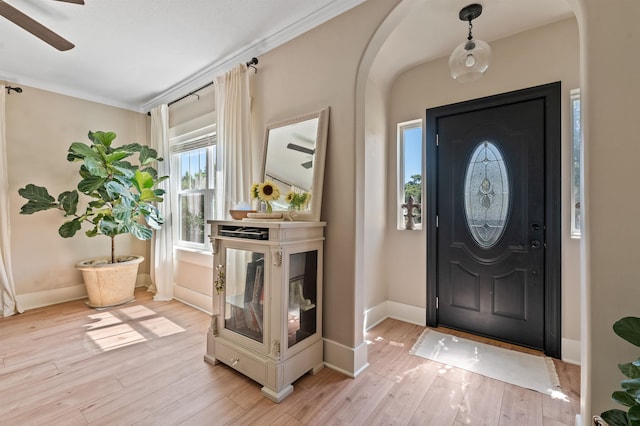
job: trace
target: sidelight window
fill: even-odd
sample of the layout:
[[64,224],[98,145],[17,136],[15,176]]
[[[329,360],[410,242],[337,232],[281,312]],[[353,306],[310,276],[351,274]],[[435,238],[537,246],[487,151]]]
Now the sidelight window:
[[581,234],[581,222],[582,218],[581,209],[581,189],[580,184],[581,180],[580,176],[582,160],[581,157],[582,146],[581,111],[580,89],[573,89],[570,94],[571,102],[572,140],[572,152],[571,195],[571,238],[580,238]]
[[[397,124],[397,136],[398,180],[397,229],[401,230],[408,229],[422,229],[422,202],[423,184],[422,180],[423,172],[423,145],[422,120],[418,119]],[[412,214],[413,227],[407,223],[407,214]],[[412,196],[413,202],[409,201]]]

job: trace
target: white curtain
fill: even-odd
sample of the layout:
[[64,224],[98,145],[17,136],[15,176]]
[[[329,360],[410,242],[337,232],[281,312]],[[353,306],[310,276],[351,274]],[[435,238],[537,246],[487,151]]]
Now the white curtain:
[[6,130],[5,115],[6,89],[5,85],[0,85],[0,300],[1,316],[6,317],[22,311],[16,300],[15,286],[11,267],[10,244],[9,203],[8,166],[6,144]]
[[245,64],[241,64],[215,79],[216,91],[217,138],[216,146],[217,168],[216,173],[217,187],[225,190],[216,190],[216,219],[225,219],[228,211],[235,204],[239,202],[250,202],[249,193],[251,183],[252,160],[251,153],[250,111],[249,73]]
[[[172,235],[171,187],[169,178],[159,184],[158,187],[165,190],[164,202],[157,204],[164,219],[164,223],[160,230],[155,231],[151,247],[151,261],[150,272],[152,284],[148,291],[155,292],[154,301],[169,301],[173,299],[174,275],[173,271],[174,257]],[[164,160],[158,163],[158,176],[170,175],[170,158],[168,130],[168,105],[164,104],[152,109],[151,114],[151,145]]]

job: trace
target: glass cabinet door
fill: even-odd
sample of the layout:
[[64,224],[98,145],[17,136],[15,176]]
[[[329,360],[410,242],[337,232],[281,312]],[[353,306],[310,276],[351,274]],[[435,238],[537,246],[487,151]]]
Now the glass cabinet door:
[[226,272],[224,319],[224,328],[247,337],[263,344],[264,304],[264,253],[249,250],[226,248],[225,252]]
[[317,272],[318,250],[311,251],[291,254],[289,261],[288,298],[288,316],[287,320],[288,328],[288,348],[315,334],[317,329]]

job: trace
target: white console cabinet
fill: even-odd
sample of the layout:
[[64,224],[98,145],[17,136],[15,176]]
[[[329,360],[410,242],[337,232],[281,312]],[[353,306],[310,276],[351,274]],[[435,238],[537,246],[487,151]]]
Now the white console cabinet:
[[211,326],[208,333],[205,360],[214,364],[222,362],[263,385],[262,394],[275,402],[280,402],[293,391],[292,383],[308,371],[315,373],[323,367],[322,317],[322,286],[324,222],[242,221],[209,221],[214,255],[214,302]]

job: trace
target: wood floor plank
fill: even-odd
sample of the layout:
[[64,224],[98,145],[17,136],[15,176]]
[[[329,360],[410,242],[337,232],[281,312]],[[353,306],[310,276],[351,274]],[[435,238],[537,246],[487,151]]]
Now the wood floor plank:
[[573,426],[576,424],[575,417],[572,422],[568,423],[560,422],[552,419],[548,419],[549,418],[543,418],[543,426]]
[[108,395],[99,402],[82,409],[83,414],[89,422],[108,423],[109,419],[118,418],[131,418],[135,421],[139,420],[138,415],[141,410],[146,410],[150,416],[154,409],[159,409],[168,404],[194,387],[199,387],[212,381],[209,374],[213,374],[202,363],[201,357],[195,356],[185,359],[183,363],[177,364],[169,363],[170,368],[158,373],[138,382],[134,382],[125,387],[119,392]]
[[[241,416],[245,409],[226,397],[213,403],[204,409],[179,424],[181,426],[200,426],[223,425],[228,425],[235,419]],[[152,425],[154,423],[140,423]],[[167,425],[171,423],[163,423]]]
[[101,379],[87,382],[86,382],[65,390],[58,391],[55,387],[51,389],[46,398],[39,398],[37,403],[30,402],[26,405],[23,401],[3,416],[3,421],[10,425],[33,424],[55,424],[52,419],[63,417],[70,412],[75,412],[77,408],[86,404],[94,403],[104,397],[122,389],[122,385],[115,380],[105,380]]
[[0,391],[5,390],[10,390],[20,384],[26,384],[37,381],[46,379],[60,373],[59,370],[54,362],[50,361],[32,365],[32,364],[27,365],[21,364],[4,368],[0,368]]
[[344,388],[328,407],[328,411],[324,416],[313,419],[309,424],[314,425],[329,425],[362,424],[377,407],[395,383],[391,380],[385,377],[380,376],[372,372],[365,371],[358,378],[358,382],[354,381]]
[[466,385],[450,381],[439,375],[429,389],[413,414],[408,424],[411,425],[451,425],[454,423],[466,389]]
[[543,422],[542,415],[542,394],[531,390],[518,387],[510,384],[506,384],[503,396],[502,405],[500,416],[499,426],[542,426]]
[[260,392],[262,386],[224,365],[211,365],[203,361],[211,316],[179,302],[155,302],[144,289],[137,289],[135,302],[99,311],[88,308],[81,300],[33,310],[0,320],[0,418],[13,424],[80,425],[292,425],[343,424],[358,425],[383,424],[387,425],[426,424],[441,426],[478,424],[572,426],[579,407],[580,367],[555,361],[564,398],[554,398],[482,377],[466,371],[411,355],[409,351],[425,328],[393,319],[385,320],[365,334],[370,367],[354,379],[326,367],[314,375],[304,375],[294,383],[294,392],[278,405],[267,399]]
[[405,363],[399,363],[402,372],[398,377],[397,383],[393,386],[384,399],[367,419],[365,424],[372,425],[401,425],[408,424],[413,414],[438,376],[438,367],[435,363],[424,360],[417,357],[409,357]]
[[[212,374],[212,379],[205,382],[199,387],[194,386],[192,391],[183,395],[177,395],[175,400],[154,411],[139,423],[152,425],[163,424],[179,424],[184,422],[191,418],[196,417],[202,411],[207,411],[209,407],[225,399],[228,394],[235,391],[242,386],[242,382],[235,380],[235,373],[227,369],[221,369]],[[213,416],[209,418],[217,418],[217,416]]]
[[570,391],[566,392],[561,391],[552,396],[546,395],[542,395],[543,415],[544,419],[546,419],[558,422],[562,424],[571,424],[575,423],[575,416],[576,412],[579,412],[580,406],[579,396]]
[[328,368],[324,368],[321,372],[315,375],[305,375],[301,379],[294,383],[294,391],[292,395],[283,401],[287,406],[287,412],[303,424],[311,424],[315,419],[320,418],[326,415],[330,412],[331,403],[342,396],[346,391],[348,386],[352,385],[354,380]]
[[474,374],[469,377],[469,381],[463,401],[456,417],[456,421],[461,424],[485,426],[493,426],[499,423],[501,408],[505,385],[505,383],[489,378]]
[[277,419],[286,414],[286,407],[275,403],[265,398],[261,398],[254,403],[249,409],[245,411],[239,416],[229,423],[229,425],[240,426],[248,425],[265,426],[276,424]]

